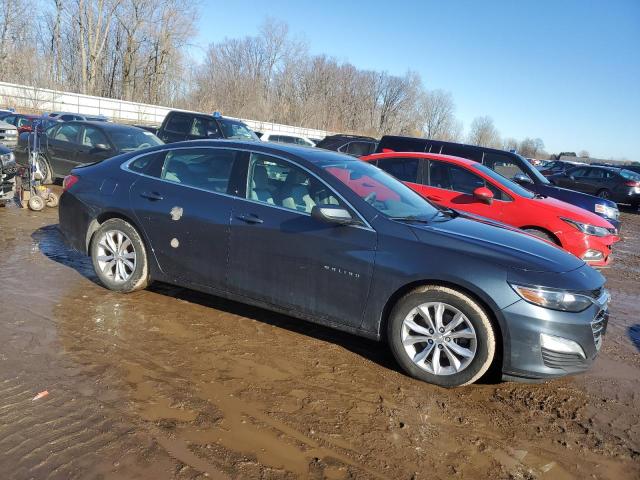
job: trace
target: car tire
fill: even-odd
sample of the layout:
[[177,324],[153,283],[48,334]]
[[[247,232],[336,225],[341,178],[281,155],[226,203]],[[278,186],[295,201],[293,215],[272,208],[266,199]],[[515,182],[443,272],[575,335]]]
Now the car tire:
[[36,195],[33,195],[29,198],[28,203],[28,207],[33,211],[40,211],[44,209],[45,205],[45,201],[40,196]]
[[106,220],[97,230],[91,239],[90,252],[94,269],[101,283],[108,289],[119,292],[127,293],[146,288],[150,284],[148,264],[148,259],[144,242],[136,229],[127,222],[118,218]]
[[533,228],[525,228],[527,229],[523,229],[523,231],[554,244],[558,245],[558,243],[556,239],[550,234],[542,230]]
[[[387,328],[388,343],[395,358],[404,371],[414,378],[446,388],[457,387],[473,383],[485,374],[493,362],[496,350],[496,338],[494,329],[485,310],[470,296],[456,289],[434,285],[429,285],[413,290],[398,301],[391,312]],[[444,332],[437,331],[439,324]],[[454,326],[457,321],[463,322]]]
[[596,196],[600,198],[609,200],[611,197],[611,193],[610,191],[606,189],[602,189],[597,192]]
[[45,156],[39,153],[37,160],[39,168],[43,176],[42,183],[46,185],[53,183],[53,172],[49,162]]

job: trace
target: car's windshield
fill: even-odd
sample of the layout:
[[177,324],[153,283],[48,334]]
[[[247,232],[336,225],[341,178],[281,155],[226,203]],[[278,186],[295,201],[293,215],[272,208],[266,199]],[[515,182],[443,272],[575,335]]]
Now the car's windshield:
[[543,184],[550,184],[550,181],[536,168],[528,162],[525,158],[518,154],[516,154],[521,161],[521,168],[526,171],[527,175],[531,177],[536,177],[533,180]]
[[320,165],[373,207],[386,216],[397,219],[420,220],[428,221],[438,214],[439,210],[404,184],[373,165],[357,160],[347,160],[341,161],[331,161]]
[[163,144],[163,142],[153,134],[147,131],[131,128],[133,129],[119,130],[111,131],[111,137],[118,151],[123,152],[132,151],[151,147]]
[[230,139],[234,139],[249,140],[260,141],[256,134],[247,127],[247,126],[240,122],[231,121],[227,120],[221,120],[220,122],[225,138]]
[[520,196],[527,198],[534,198],[534,193],[514,182],[497,173],[486,166],[481,164],[475,163],[473,167],[491,178],[497,183],[512,191],[514,193]]

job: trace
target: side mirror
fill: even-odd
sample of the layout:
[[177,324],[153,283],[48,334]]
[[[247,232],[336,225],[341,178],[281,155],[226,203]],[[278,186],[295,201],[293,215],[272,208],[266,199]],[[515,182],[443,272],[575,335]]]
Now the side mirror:
[[209,138],[219,138],[219,136],[220,136],[218,131],[212,131],[208,130],[206,133],[206,137]]
[[513,179],[516,183],[523,184],[532,184],[533,182],[530,177],[525,174],[521,173],[517,173],[513,178]]
[[494,198],[493,192],[489,189],[485,187],[479,187],[474,190],[473,195],[474,198],[479,201],[491,205]]
[[311,214],[312,218],[328,223],[331,223],[341,225],[353,224],[353,219],[349,211],[339,206],[319,206],[317,205],[312,208]]
[[105,151],[110,149],[108,145],[104,144],[97,144],[93,147],[97,150]]

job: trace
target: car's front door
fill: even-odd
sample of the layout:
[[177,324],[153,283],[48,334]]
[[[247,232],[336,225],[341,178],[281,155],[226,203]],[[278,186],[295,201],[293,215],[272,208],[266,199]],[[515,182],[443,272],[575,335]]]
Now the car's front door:
[[489,203],[475,198],[474,192],[477,188],[484,187],[489,188],[494,195],[494,201],[503,201],[506,195],[501,191],[478,175],[461,166],[437,160],[429,160],[427,173],[425,177],[425,183],[430,187],[429,192],[426,196],[433,202],[449,207],[496,220],[503,221],[504,210],[494,203]]
[[342,205],[356,215],[330,187],[306,170],[286,160],[253,152],[249,164],[246,198],[237,200],[233,209],[230,232],[229,283],[233,291],[247,297],[278,306],[303,315],[356,327],[360,325],[370,286],[374,265],[377,233],[364,224],[344,226],[326,223],[310,216],[313,206],[325,204]]
[[75,161],[78,164],[88,163],[101,161],[114,156],[117,152],[105,134],[98,128],[91,126],[83,126],[80,136],[80,144]]
[[76,158],[79,148],[79,136],[81,129],[80,124],[74,123],[66,123],[61,125],[56,129],[51,137],[48,137],[47,144],[47,157],[56,176],[63,176],[69,174],[72,168],[77,165]]
[[238,163],[242,161],[242,152],[217,148],[183,148],[172,150],[167,150],[143,156],[129,163],[127,167],[130,171],[141,174],[130,190],[130,203],[147,236],[161,269],[169,278],[197,285],[204,285],[224,290],[227,265],[229,221],[234,200],[230,178]]

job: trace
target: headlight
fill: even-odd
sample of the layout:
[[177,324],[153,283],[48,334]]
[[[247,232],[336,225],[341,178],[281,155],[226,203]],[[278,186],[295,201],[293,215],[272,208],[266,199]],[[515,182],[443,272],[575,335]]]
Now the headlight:
[[587,235],[591,235],[600,237],[604,237],[609,235],[612,233],[606,228],[578,222],[570,219],[561,217],[562,220],[568,223]]
[[541,287],[536,287],[524,286],[512,284],[511,286],[521,298],[530,303],[555,310],[574,312],[581,312],[593,304],[591,298],[585,295],[570,292],[563,290],[558,290]]
[[595,212],[599,214],[603,215],[608,218],[618,219],[619,215],[619,211],[617,208],[608,206],[603,204],[595,204]]

